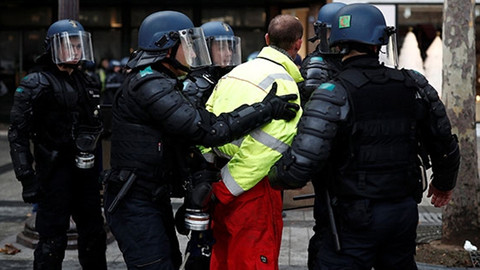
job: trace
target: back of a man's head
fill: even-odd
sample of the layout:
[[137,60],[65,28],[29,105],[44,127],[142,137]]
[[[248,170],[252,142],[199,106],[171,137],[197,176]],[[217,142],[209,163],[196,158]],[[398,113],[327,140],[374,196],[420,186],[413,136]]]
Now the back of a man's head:
[[278,15],[271,20],[268,27],[268,33],[270,40],[270,45],[273,45],[285,50],[290,49],[294,42],[301,38],[303,34],[303,27],[301,23],[298,18],[291,15],[286,14],[284,15]]

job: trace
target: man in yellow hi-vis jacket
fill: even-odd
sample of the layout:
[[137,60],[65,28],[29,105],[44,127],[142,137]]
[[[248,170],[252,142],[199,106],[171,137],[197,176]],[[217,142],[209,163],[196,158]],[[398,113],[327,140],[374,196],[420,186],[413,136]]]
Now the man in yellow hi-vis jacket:
[[[215,242],[212,253],[211,269],[233,270],[266,269],[278,269],[278,259],[280,248],[283,223],[282,218],[282,200],[280,191],[272,189],[266,177],[271,166],[281,157],[281,153],[287,148],[296,132],[296,127],[301,114],[301,110],[292,121],[277,120],[256,129],[242,139],[214,149],[216,153],[229,158],[229,162],[221,169],[222,181],[213,184],[213,192],[217,200],[212,217]],[[207,102],[207,109],[216,114],[230,111],[246,103],[250,104],[262,100],[272,87],[277,87],[277,95],[298,94],[297,83],[303,80],[297,67],[292,60],[300,48],[302,41],[303,27],[296,17],[289,15],[279,15],[271,20],[265,39],[268,46],[264,47],[255,60],[239,65],[221,79]],[[300,104],[298,98],[295,103]]]

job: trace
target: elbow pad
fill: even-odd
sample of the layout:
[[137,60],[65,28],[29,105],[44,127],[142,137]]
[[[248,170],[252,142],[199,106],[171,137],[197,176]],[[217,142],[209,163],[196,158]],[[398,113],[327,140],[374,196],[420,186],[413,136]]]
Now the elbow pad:
[[290,149],[289,149],[278,162],[275,163],[271,168],[268,174],[268,178],[271,186],[275,189],[295,189],[303,187],[310,180],[309,175],[309,171],[305,170],[299,166],[295,162],[295,155],[292,155]]
[[18,142],[18,133],[16,130],[10,129],[8,135],[10,143],[10,153],[15,173],[17,179],[21,181],[21,180],[26,178],[34,174],[34,171],[32,165],[33,161],[33,157],[28,147],[28,145],[24,146]]

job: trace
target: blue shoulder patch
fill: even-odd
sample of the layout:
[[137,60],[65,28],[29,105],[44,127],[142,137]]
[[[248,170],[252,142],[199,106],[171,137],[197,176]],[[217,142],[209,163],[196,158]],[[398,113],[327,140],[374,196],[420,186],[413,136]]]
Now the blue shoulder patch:
[[312,57],[311,60],[312,61],[323,62],[324,61],[323,57],[319,56],[314,56],[316,57]]
[[322,83],[319,87],[319,89],[324,89],[329,91],[333,91],[335,89],[335,85],[331,83]]
[[20,93],[24,91],[22,88],[18,87],[17,89],[16,87],[16,92]]
[[152,70],[151,66],[146,67],[143,71],[142,69],[140,72],[140,76],[143,77],[147,76],[148,75],[153,74],[153,70]]

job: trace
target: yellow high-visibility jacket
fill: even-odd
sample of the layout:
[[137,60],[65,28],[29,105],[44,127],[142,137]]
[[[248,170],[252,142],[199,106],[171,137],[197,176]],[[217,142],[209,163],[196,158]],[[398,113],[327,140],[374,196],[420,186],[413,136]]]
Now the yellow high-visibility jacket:
[[[281,52],[271,47],[264,47],[257,58],[237,66],[229,73],[220,79],[206,105],[206,109],[217,115],[221,113],[231,111],[243,104],[252,104],[263,100],[270,90],[273,83],[277,81],[277,95],[296,94],[300,97],[297,83],[303,80],[298,68],[290,58]],[[270,168],[281,156],[281,155],[290,145],[296,132],[297,125],[302,113],[301,108],[294,119],[288,122],[284,120],[275,120],[253,131],[248,135],[241,139],[214,149],[217,154],[231,159],[221,170],[223,182],[233,198],[252,188],[267,175]],[[300,99],[296,98],[295,104],[300,104]]]

